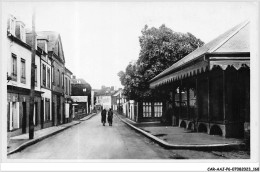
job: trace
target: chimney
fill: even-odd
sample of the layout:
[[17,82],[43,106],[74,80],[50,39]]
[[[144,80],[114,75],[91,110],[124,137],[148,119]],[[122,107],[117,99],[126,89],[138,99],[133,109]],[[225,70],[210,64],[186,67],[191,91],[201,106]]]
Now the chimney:
[[76,79],[76,76],[74,75],[71,77],[74,79]]

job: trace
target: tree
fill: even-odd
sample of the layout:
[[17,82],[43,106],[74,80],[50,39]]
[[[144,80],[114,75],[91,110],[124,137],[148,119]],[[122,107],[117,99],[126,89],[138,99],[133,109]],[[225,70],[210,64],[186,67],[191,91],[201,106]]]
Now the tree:
[[142,34],[139,38],[140,47],[141,47],[138,60],[129,64],[126,68],[126,72],[120,71],[118,74],[121,83],[124,87],[124,93],[127,99],[144,100],[162,97],[157,95],[159,94],[154,90],[149,89],[149,80],[150,80],[157,75],[177,61],[184,57],[196,49],[204,44],[201,40],[196,38],[195,36],[190,33],[185,33],[175,32],[163,25],[158,28],[154,27],[150,28],[146,25],[141,32]]

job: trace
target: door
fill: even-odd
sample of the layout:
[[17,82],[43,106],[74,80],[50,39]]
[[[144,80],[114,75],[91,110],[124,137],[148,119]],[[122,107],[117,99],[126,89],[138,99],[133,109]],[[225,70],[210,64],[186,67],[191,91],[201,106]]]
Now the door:
[[52,125],[55,126],[55,120],[56,122],[55,115],[55,104],[56,103],[52,102]]
[[44,127],[44,100],[41,100],[41,120],[40,118],[41,122],[41,129],[45,128]]
[[26,102],[22,102],[22,133],[26,133]]
[[61,109],[60,104],[60,99],[61,98],[57,97],[57,124],[58,126],[61,122],[61,116],[60,107]]

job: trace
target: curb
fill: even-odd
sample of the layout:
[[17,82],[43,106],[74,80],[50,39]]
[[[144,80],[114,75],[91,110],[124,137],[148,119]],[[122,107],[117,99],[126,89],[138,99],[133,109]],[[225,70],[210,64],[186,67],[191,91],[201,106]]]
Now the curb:
[[73,125],[66,127],[63,128],[54,132],[38,138],[36,139],[31,140],[22,144],[15,149],[7,153],[7,156],[20,151],[36,143],[49,137],[59,133],[76,125],[81,124],[79,123],[81,122],[77,123]]
[[85,121],[90,119],[98,113],[93,113],[93,114],[89,116],[89,118],[83,120],[83,119],[78,120],[80,121]]
[[131,124],[127,122],[123,119],[117,115],[116,115],[118,118],[130,127],[139,132],[148,138],[152,140],[161,146],[167,149],[182,149],[199,150],[205,150],[222,149],[237,149],[245,146],[246,145],[242,143],[224,144],[217,144],[199,145],[181,145],[171,144],[162,140],[155,136]]

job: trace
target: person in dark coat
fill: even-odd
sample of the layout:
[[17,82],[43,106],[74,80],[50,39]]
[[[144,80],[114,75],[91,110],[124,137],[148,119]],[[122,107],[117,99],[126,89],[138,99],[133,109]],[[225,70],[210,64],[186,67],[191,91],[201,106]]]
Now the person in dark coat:
[[106,120],[106,109],[103,109],[101,113],[101,124],[102,122],[104,127],[105,126]]
[[113,118],[113,113],[111,107],[108,112],[108,118],[107,116],[108,120],[109,126],[112,126]]

